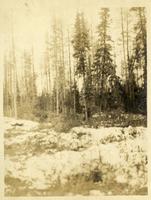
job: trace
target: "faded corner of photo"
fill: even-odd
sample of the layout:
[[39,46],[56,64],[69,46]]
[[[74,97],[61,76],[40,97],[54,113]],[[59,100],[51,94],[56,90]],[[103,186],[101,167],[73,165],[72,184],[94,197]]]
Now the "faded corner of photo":
[[4,146],[4,195],[6,199],[22,197],[35,198],[45,197],[55,198],[59,197],[78,198],[118,198],[147,199],[150,190],[149,177],[149,149],[148,145],[149,109],[149,56],[148,7],[144,4],[134,3],[115,1],[120,3],[111,4],[96,0],[70,0],[15,0],[9,1],[0,0],[0,25],[1,48],[0,63],[2,67],[3,84],[2,89],[4,132],[3,140]]

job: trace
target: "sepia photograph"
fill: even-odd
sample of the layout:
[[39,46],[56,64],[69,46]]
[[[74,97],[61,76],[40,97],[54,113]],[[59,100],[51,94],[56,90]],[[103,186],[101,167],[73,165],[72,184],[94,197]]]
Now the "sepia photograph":
[[0,0],[1,4],[0,13],[1,30],[0,35],[2,41],[1,46],[1,56],[0,63],[3,68],[3,101],[4,135],[4,197],[42,197],[69,196],[67,197],[130,195],[148,195],[148,184],[147,113],[148,109],[147,104],[147,72],[147,8],[143,6],[123,6],[119,5],[113,6],[105,6],[98,0]]

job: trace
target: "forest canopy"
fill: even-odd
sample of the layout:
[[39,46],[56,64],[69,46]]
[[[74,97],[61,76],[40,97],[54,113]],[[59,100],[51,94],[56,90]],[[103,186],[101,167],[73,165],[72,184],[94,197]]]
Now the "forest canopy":
[[115,111],[129,113],[137,113],[146,115],[147,111],[147,50],[146,17],[146,11],[144,7],[134,7],[130,8],[118,8],[118,30],[119,37],[113,37],[112,30],[113,21],[110,8],[99,8],[95,11],[98,13],[98,22],[96,26],[91,26],[88,21],[85,13],[81,11],[76,11],[73,26],[64,26],[61,17],[52,16],[52,23],[48,24],[48,30],[45,34],[44,43],[44,51],[42,52],[40,64],[37,64],[36,49],[31,45],[30,49],[25,49],[18,54],[19,49],[17,49],[14,34],[14,23],[12,19],[11,38],[9,48],[5,49],[3,61],[4,71],[4,115],[9,117],[46,120],[52,115],[76,116],[81,115],[86,121],[92,117],[96,113]]

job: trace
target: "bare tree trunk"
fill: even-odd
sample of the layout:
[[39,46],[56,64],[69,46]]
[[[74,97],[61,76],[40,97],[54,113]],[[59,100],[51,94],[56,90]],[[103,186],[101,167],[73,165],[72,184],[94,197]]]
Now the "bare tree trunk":
[[61,28],[61,51],[62,59],[61,63],[62,71],[62,79],[63,93],[62,105],[62,109],[64,114],[66,113],[65,100],[66,93],[65,90],[66,86],[65,71],[64,56],[64,39],[62,27]]
[[54,20],[54,24],[53,29],[54,39],[53,37],[54,42],[53,40],[54,46],[53,45],[54,53],[54,61],[55,71],[55,75],[56,81],[55,79],[56,87],[56,114],[59,115],[59,76],[58,72],[59,74],[59,70],[58,55],[58,51],[57,47],[58,49],[57,42],[57,38],[58,40],[57,35],[57,23],[55,18]]
[[128,105],[128,109],[130,109],[131,99],[131,79],[130,81],[131,77],[130,73],[131,73],[130,69],[129,54],[129,33],[128,18],[128,13],[126,13],[126,40],[127,46],[126,44],[127,56],[127,65],[128,73],[127,77],[128,83],[125,84],[128,84],[128,94],[129,98]]
[[146,37],[146,33],[145,28],[146,28],[144,23],[146,22],[144,22],[145,18],[145,14],[143,10],[142,12],[142,8],[139,8],[139,15],[141,27],[142,36],[142,40],[144,47],[144,58],[145,62],[143,68],[143,72],[144,72],[143,76],[144,82],[144,89],[147,94],[147,50]]
[[126,21],[127,23],[126,28],[127,44],[127,59],[128,75],[128,93],[130,101],[129,104],[130,102],[130,110],[133,109],[134,105],[134,89],[133,80],[134,82],[133,77],[133,69],[132,62],[130,62],[129,43],[129,27],[128,14],[128,10],[127,12],[127,17],[126,15],[127,20]]
[[13,76],[13,102],[14,116],[16,120],[17,118],[17,76],[16,63],[15,48],[14,40],[14,36],[13,23],[12,26],[12,60]]
[[75,76],[75,64],[74,66],[74,79],[73,77],[74,85],[74,99],[73,97],[74,105],[74,117],[76,114],[76,88],[75,83],[76,85]]
[[58,80],[59,82],[58,77],[58,65],[56,62],[56,114],[59,115],[59,83]]
[[3,97],[4,103],[3,101],[4,109],[4,115],[9,116],[8,110],[9,106],[8,108],[9,102],[9,86],[8,88],[9,84],[8,86],[9,81],[8,66],[7,58],[5,54],[4,57],[4,78],[3,91],[3,95],[4,99]]
[[88,118],[88,110],[87,106],[86,93],[86,82],[85,73],[84,71],[83,77],[84,85],[83,83],[84,91],[84,105],[85,111],[84,109],[85,115],[85,119],[87,122]]
[[122,37],[123,51],[124,65],[125,75],[126,77],[125,78],[127,81],[127,68],[126,59],[125,46],[125,42],[124,29],[124,24],[123,20],[124,22],[123,15],[123,10],[121,7],[121,23],[122,33]]
[[[69,82],[70,96],[70,102],[72,98],[72,88],[71,83],[72,85],[71,72],[71,55],[70,46],[70,42],[69,29],[68,32],[68,54],[69,68]],[[71,114],[71,107],[70,105],[69,111]]]

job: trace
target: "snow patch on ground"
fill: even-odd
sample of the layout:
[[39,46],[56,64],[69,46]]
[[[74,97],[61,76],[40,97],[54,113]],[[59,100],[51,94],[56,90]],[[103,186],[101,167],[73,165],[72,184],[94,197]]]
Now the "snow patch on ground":
[[[39,124],[36,122],[30,122],[26,120],[17,120],[17,123],[23,123],[24,125],[13,129],[11,124],[16,122],[16,120],[6,119],[6,124],[7,128],[5,134],[5,145],[6,151],[10,148],[12,148],[14,152],[14,156],[10,156],[9,153],[5,157],[5,175],[8,177],[12,177],[26,183],[28,189],[47,190],[58,185],[65,185],[69,180],[73,179],[77,176],[82,176],[87,177],[91,176],[92,172],[101,172],[103,175],[103,181],[110,182],[112,178],[117,182],[123,184],[127,184],[133,188],[137,187],[139,188],[147,186],[147,159],[146,154],[147,150],[146,147],[147,145],[146,128],[142,127],[132,127],[122,128],[118,127],[110,128],[101,128],[97,129],[80,127],[76,127],[67,133],[57,133],[51,129],[37,130]],[[97,194],[95,195],[103,194],[102,192],[95,190],[90,191],[90,195]],[[12,137],[10,136],[14,133],[16,134]],[[22,132],[20,128],[24,129]]]
[[[5,130],[10,129],[12,129],[14,127],[15,129],[15,125],[16,127],[16,129],[21,130],[28,131],[33,130],[37,128],[39,124],[38,122],[34,122],[29,120],[20,120],[12,118],[5,117],[4,119],[5,123],[4,124],[4,128]],[[16,126],[17,125],[15,124],[19,124],[19,125]]]
[[26,160],[22,169],[21,164],[17,163],[13,164],[15,162],[6,161],[6,174],[12,171],[12,176],[20,179],[23,181],[28,180],[32,188],[42,189],[46,189],[58,183],[58,179],[61,184],[67,184],[68,178],[80,174],[88,174],[96,168],[99,164],[100,158],[102,164],[109,164],[115,166],[121,162],[121,160],[118,148],[113,144],[104,145],[100,144],[99,146],[93,146],[87,150],[82,152],[68,151],[64,151],[58,152],[52,155],[44,154],[39,155],[41,156],[34,156]]

